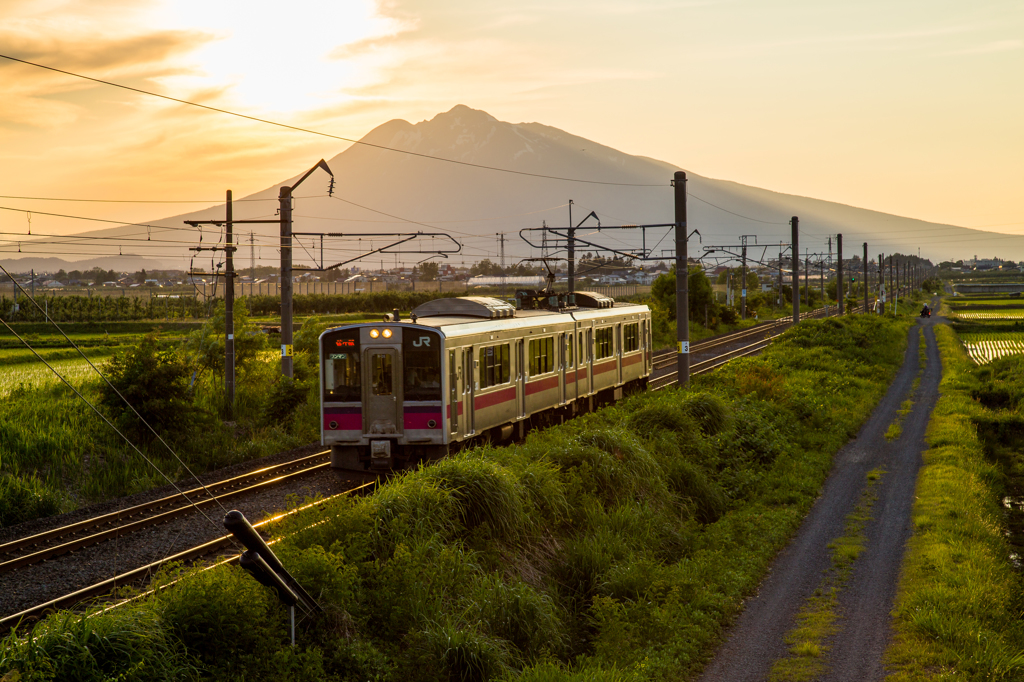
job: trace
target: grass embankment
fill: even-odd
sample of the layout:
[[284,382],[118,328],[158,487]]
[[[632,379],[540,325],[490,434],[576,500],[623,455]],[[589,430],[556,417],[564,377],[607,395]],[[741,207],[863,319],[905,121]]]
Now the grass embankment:
[[[275,531],[286,538],[274,546],[297,578],[325,607],[326,615],[300,624],[299,645],[294,651],[287,644],[287,613],[272,593],[235,567],[186,574],[174,589],[88,620],[59,614],[36,626],[30,638],[3,641],[0,673],[41,671],[39,679],[125,675],[123,679],[173,679],[488,680],[676,680],[696,673],[720,641],[722,633],[815,499],[837,449],[851,436],[882,395],[902,361],[907,323],[863,316],[803,323],[760,357],[738,360],[690,388],[638,395],[599,412],[529,436],[524,445],[471,450],[389,481],[374,495],[328,503],[322,511],[298,514]],[[158,654],[159,669],[139,663]]]
[[[998,361],[989,367],[976,370],[950,328],[935,327],[944,368],[941,392],[928,429],[924,464],[918,478],[913,516],[914,534],[907,548],[894,613],[895,637],[886,657],[895,674],[889,678],[897,681],[953,679],[1018,680],[1024,678],[1024,593],[1020,574],[1014,572],[1004,531],[1006,518],[1000,502],[1009,485],[1024,489],[1024,423],[1019,412],[1024,394],[1024,365],[1019,358]],[[1011,447],[999,446],[1000,437],[1009,438]],[[1000,377],[1000,369],[1012,370]]]

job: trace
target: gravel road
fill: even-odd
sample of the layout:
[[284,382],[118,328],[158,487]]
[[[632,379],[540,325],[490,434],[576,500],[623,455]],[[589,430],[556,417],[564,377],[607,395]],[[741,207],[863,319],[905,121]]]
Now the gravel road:
[[[866,528],[867,543],[840,595],[838,631],[831,641],[823,680],[828,682],[881,680],[886,675],[881,659],[890,637],[890,613],[905,545],[911,533],[911,508],[927,423],[937,399],[941,365],[932,326],[945,321],[936,317],[921,320],[910,330],[905,361],[891,386],[855,439],[839,450],[821,495],[793,539],[774,561],[769,573],[728,633],[726,640],[700,678],[701,682],[751,682],[767,680],[773,663],[787,654],[784,637],[795,625],[795,615],[818,585],[830,563],[829,543],[842,535],[846,516],[854,509],[865,486],[867,473],[878,467],[887,472],[875,487],[878,497]],[[918,371],[919,335],[923,333],[927,342],[926,365],[912,411],[905,418],[900,438],[890,443],[883,437],[902,402],[908,397]]]

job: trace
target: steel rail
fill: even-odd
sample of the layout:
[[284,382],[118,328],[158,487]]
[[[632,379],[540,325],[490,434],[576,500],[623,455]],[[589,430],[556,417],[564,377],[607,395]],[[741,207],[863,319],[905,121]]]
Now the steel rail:
[[[16,628],[26,619],[36,619],[50,612],[74,606],[87,599],[111,593],[119,587],[130,585],[141,579],[149,576],[162,567],[172,562],[193,561],[221,551],[235,543],[234,535],[225,535],[146,565],[126,572],[108,579],[0,619],[0,631]],[[327,497],[251,525],[255,528],[261,528],[291,515],[311,508],[340,497],[363,491],[370,486],[376,485],[376,481],[370,481],[338,494]],[[230,558],[215,565],[237,562],[239,554]],[[144,595],[137,595],[126,602]],[[144,594],[151,594],[152,590]]]
[[[186,494],[198,497],[206,495],[202,488],[198,488],[105,514],[8,542],[0,546],[0,556],[27,549],[32,550],[22,556],[0,561],[0,574],[128,534],[184,516],[197,508],[273,486],[288,480],[322,470],[329,465],[328,451],[323,451],[213,483],[206,487],[215,493],[213,497],[206,496],[192,504],[185,501]],[[112,527],[93,533],[88,532],[100,527]],[[72,539],[61,543],[65,537],[78,535]]]

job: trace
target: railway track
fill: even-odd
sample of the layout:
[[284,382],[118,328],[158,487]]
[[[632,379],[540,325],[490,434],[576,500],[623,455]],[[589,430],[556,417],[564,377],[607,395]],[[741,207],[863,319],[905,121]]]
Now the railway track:
[[[135,584],[151,576],[162,567],[173,562],[186,562],[215,557],[221,557],[226,550],[231,549],[233,556],[218,561],[207,568],[238,562],[239,555],[234,551],[237,543],[233,535],[224,535],[212,540],[192,547],[186,550],[128,571],[49,601],[0,619],[0,632],[7,631],[27,622],[32,622],[56,610],[74,607],[86,600],[109,594],[121,587]],[[292,514],[306,510],[342,496],[366,492],[377,483],[373,480],[356,486],[346,491],[297,508],[251,525],[257,529],[263,528]]]
[[[330,466],[330,450],[309,455],[186,491],[0,544],[0,575],[165,523],[200,509],[215,509],[226,501],[326,469]],[[34,620],[54,610],[71,607],[88,599],[108,594],[119,587],[140,582],[171,561],[188,562],[220,555],[234,544],[232,536],[225,535],[72,592],[0,619],[0,631],[15,627],[24,620]],[[691,347],[691,358],[712,354],[691,364],[691,374],[697,375],[711,371],[736,358],[752,355],[761,351],[793,324],[791,320],[782,319],[695,343]],[[655,354],[653,366],[656,375],[649,382],[649,390],[659,390],[676,382],[676,371],[663,371],[675,366],[676,354],[673,349]],[[801,320],[826,316],[826,308],[801,314]],[[366,490],[374,481],[356,486],[340,495]],[[279,516],[253,525],[259,528],[280,518]],[[237,561],[236,555],[214,565]],[[289,513],[322,503],[335,495]]]
[[292,479],[325,469],[330,463],[330,451],[328,450],[220,481],[124,509],[94,517],[0,544],[0,574],[38,563],[97,544],[108,541],[164,523],[201,509],[212,509],[236,497],[256,492]]

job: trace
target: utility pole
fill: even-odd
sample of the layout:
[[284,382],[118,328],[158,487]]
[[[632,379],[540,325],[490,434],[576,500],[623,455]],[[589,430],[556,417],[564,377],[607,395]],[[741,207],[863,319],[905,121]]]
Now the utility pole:
[[798,324],[800,319],[799,315],[800,309],[799,282],[799,227],[799,218],[796,216],[792,216],[791,221],[792,263],[792,307],[793,325]]
[[824,275],[824,259],[819,261],[819,265],[820,275],[819,273],[822,302],[826,309],[826,317],[828,309],[825,302],[826,300],[825,284]]
[[809,280],[809,276],[810,262],[807,248],[805,246],[804,279],[805,301],[807,306],[810,307]]
[[781,309],[784,303],[782,287],[783,289],[783,245],[780,241],[780,248],[778,260],[778,286],[777,295],[778,307]]
[[838,313],[841,317],[844,313],[844,306],[843,263],[842,234],[837,234],[837,285]]
[[889,284],[889,289],[890,295],[895,291],[894,287],[893,274],[893,257],[890,253],[889,260],[888,274]]
[[747,293],[747,267],[746,263],[747,249],[747,235],[741,236],[742,252],[742,265],[741,272],[742,276],[741,285],[741,319],[746,321],[747,317],[746,309]]
[[[568,261],[567,278],[567,290],[570,295],[570,302],[574,301],[575,283],[575,228],[572,223],[571,212],[573,201],[569,200],[569,220],[567,254]],[[545,255],[547,250],[543,250]],[[542,233],[546,236],[547,232]]]
[[233,251],[233,221],[232,190],[228,189],[226,193],[226,211],[225,232],[226,258],[225,281],[225,351],[225,379],[226,407],[229,420],[234,418],[235,398],[235,353],[233,316],[234,306],[234,278]]
[[281,367],[283,375],[290,378],[293,376],[293,292],[292,269],[292,187],[282,186],[279,190],[280,238],[280,255],[281,261],[280,272],[281,316],[280,338],[281,344]]
[[865,241],[863,244],[863,269],[864,291],[864,312],[866,313],[870,312],[869,303],[868,271],[868,245]]
[[334,177],[326,162],[322,158],[314,167],[309,170],[292,186],[281,186],[279,192],[281,270],[281,364],[282,374],[290,378],[293,376],[293,289],[292,266],[292,195],[294,190],[318,168],[324,169],[331,177],[331,183],[328,191],[329,195],[333,193],[334,185]]
[[677,385],[688,386],[690,370],[689,348],[688,303],[687,203],[686,188],[686,174],[682,171],[676,171],[673,178],[675,211],[676,271],[676,305],[678,349],[677,358]]
[[505,238],[504,233],[500,233],[500,257],[501,279],[501,296],[504,300],[506,296],[506,272],[505,249]]

